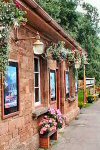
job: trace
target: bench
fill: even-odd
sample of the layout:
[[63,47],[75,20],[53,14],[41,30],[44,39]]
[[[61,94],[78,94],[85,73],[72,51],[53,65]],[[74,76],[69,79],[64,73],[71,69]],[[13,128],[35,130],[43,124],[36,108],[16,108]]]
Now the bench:
[[39,138],[40,148],[48,149],[50,146],[50,140],[57,140],[58,139],[57,130],[55,131],[53,131],[46,135],[39,135]]

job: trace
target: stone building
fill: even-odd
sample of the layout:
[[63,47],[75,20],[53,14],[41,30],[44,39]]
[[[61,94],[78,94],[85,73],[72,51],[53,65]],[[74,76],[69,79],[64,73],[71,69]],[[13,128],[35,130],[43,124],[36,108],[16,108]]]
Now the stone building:
[[[40,117],[47,111],[47,109],[51,107],[60,109],[63,114],[67,118],[67,122],[69,122],[76,117],[79,112],[77,94],[75,88],[75,77],[73,71],[73,67],[72,63],[67,60],[63,61],[59,64],[56,60],[50,59],[46,60],[40,55],[35,55],[33,49],[33,44],[35,41],[35,39],[28,40],[20,40],[17,42],[11,39],[10,45],[9,68],[7,72],[8,73],[8,77],[5,82],[5,90],[2,85],[2,90],[0,98],[0,150],[33,150],[38,149],[39,145],[38,122]],[[47,47],[52,42],[56,43],[59,41],[65,41],[66,48],[70,48],[73,52],[77,48],[79,52],[82,52],[82,49],[75,40],[70,37],[46,12],[33,0],[18,0],[23,10],[27,11],[27,15],[28,21],[26,25],[19,28],[18,31],[18,37],[20,38],[35,37],[38,30],[42,41]],[[14,32],[13,30],[11,36],[14,36]],[[17,102],[15,100],[17,96]],[[50,86],[52,88],[50,91]],[[9,103],[9,99],[11,100]]]

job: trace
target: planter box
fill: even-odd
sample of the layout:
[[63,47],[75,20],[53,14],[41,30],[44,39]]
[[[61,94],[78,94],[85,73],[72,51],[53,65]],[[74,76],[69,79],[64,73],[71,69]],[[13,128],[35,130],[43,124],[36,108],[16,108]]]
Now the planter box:
[[50,140],[57,140],[58,138],[58,137],[57,133],[58,135],[57,131],[52,131],[54,132],[50,132],[49,134],[44,135],[40,135],[39,138],[40,148],[45,148],[43,149],[48,148],[50,147]]

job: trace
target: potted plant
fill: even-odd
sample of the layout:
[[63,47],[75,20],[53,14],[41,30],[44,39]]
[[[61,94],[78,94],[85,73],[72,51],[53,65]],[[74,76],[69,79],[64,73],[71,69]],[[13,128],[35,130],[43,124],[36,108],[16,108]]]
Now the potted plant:
[[47,49],[45,54],[45,58],[48,58],[46,59],[50,58],[50,55],[53,59],[54,60],[55,60],[60,63],[61,61],[66,60],[67,56],[67,52],[64,46],[65,44],[65,42],[61,41],[57,42],[59,43],[52,43]]
[[55,140],[57,140],[57,130],[58,128],[62,128],[63,124],[63,117],[60,111],[61,110],[55,110],[57,109],[50,108],[48,111],[47,115],[44,116],[39,123],[39,135],[40,147],[43,148],[49,148],[50,144],[50,139]]
[[40,135],[44,135],[48,136],[49,133],[53,131],[56,131],[57,129],[57,123],[55,119],[50,117],[46,115],[42,118],[42,119],[39,124],[39,131]]

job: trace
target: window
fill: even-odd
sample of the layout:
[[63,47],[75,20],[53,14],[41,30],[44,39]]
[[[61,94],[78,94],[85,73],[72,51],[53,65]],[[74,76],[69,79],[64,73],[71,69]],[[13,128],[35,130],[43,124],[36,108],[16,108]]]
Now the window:
[[52,70],[50,72],[50,96],[52,101],[56,100],[56,72]]
[[34,90],[34,95],[35,105],[37,105],[41,104],[40,97],[40,62],[38,57],[34,58],[34,85],[35,83]]
[[17,112],[19,109],[19,98],[18,83],[18,63],[16,62],[9,62],[9,66],[7,68],[6,74],[4,82],[4,89],[3,104],[3,114],[4,116],[7,115]]
[[66,72],[65,78],[66,84],[66,97],[67,99],[70,95],[70,85],[69,76],[69,72]]
[[76,80],[75,83],[75,91],[77,94],[78,90],[78,80]]

